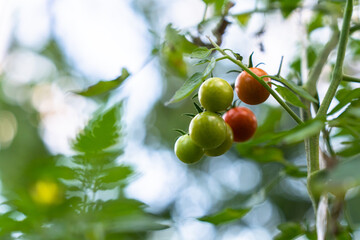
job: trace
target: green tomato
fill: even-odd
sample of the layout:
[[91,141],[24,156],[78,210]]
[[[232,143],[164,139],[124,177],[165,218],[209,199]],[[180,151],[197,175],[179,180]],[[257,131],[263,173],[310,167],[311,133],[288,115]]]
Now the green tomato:
[[183,162],[189,164],[197,162],[201,159],[204,154],[204,152],[202,148],[195,144],[188,134],[182,136],[178,138],[175,144],[174,149],[176,156]]
[[212,149],[207,149],[204,153],[208,156],[219,156],[223,154],[228,151],[231,147],[233,143],[233,132],[231,128],[227,123],[226,125],[226,136],[225,140],[221,145],[216,148]]
[[215,148],[219,146],[224,142],[226,135],[226,124],[222,118],[218,115],[212,112],[205,111],[205,112],[200,113],[195,116],[190,123],[189,129],[189,133],[191,138],[196,144],[205,149],[210,149]]
[[217,77],[213,77],[215,78],[210,78],[203,82],[199,90],[198,94],[199,100],[201,104],[206,110],[214,112],[226,110],[231,104],[233,99],[233,90],[230,84],[226,81]]

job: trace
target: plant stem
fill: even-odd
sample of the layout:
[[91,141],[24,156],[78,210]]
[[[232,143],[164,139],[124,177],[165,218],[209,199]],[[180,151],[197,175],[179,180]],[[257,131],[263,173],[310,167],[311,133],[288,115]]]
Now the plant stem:
[[345,8],[344,16],[343,21],[340,37],[337,55],[335,66],[331,78],[331,82],[329,87],[321,104],[318,112],[316,117],[325,117],[328,109],[332,100],[341,81],[343,77],[343,64],[345,56],[346,48],[347,43],[349,34],[351,18],[353,9],[353,0],[347,0]]
[[203,15],[202,21],[203,23],[206,19],[206,16],[208,8],[208,4],[206,4]]
[[336,46],[338,42],[339,38],[339,33],[338,29],[334,29],[334,31],[330,39],[323,49],[316,61],[314,66],[311,70],[309,74],[308,80],[304,86],[305,89],[314,97],[316,93],[316,86],[322,70],[327,60],[329,55],[331,52]]
[[357,25],[352,26],[350,29],[349,33],[351,34],[359,30],[360,30],[360,24],[355,24]]
[[344,81],[351,82],[355,82],[360,83],[360,78],[353,77],[348,75],[343,74],[342,79]]
[[[339,34],[338,30],[334,27],[334,31],[330,39],[323,49],[316,61],[314,66],[311,70],[307,81],[304,86],[305,90],[307,90],[312,96],[316,96],[317,92],[316,90],[316,86],[322,70],[326,62],[331,51],[335,48],[339,38]],[[314,136],[305,140],[305,147],[307,160],[308,170],[308,176],[315,171],[319,169],[319,133]],[[303,99],[304,104],[307,106],[307,109],[301,109],[301,114],[303,121],[307,120],[312,119],[310,101]]]
[[254,78],[263,86],[267,89],[270,93],[278,102],[290,115],[298,124],[302,123],[302,121],[297,114],[292,111],[291,109],[279,96],[263,79],[255,74],[247,67],[240,61],[233,58],[229,55],[222,49],[213,41],[208,37],[208,38],[211,43],[215,48],[218,51],[224,56],[237,65],[252,76]]

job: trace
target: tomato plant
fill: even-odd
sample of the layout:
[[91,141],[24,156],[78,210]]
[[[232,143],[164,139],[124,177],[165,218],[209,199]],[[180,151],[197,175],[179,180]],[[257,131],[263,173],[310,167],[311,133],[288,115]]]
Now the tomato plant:
[[[235,90],[240,100],[250,105],[254,105],[262,103],[267,100],[270,94],[268,90],[263,86],[253,77],[247,72],[243,70],[238,76],[235,83]],[[248,69],[250,70],[255,74],[260,77],[263,76],[268,75],[265,71],[259,68],[252,68]],[[262,79],[265,81],[269,83],[270,79],[270,78],[266,77]],[[270,82],[268,85],[271,86]]]
[[201,159],[204,154],[204,152],[202,148],[195,144],[188,134],[187,134],[178,138],[175,144],[174,149],[176,156],[183,162],[189,164],[197,162]]
[[216,77],[205,80],[200,87],[198,94],[200,103],[206,110],[215,112],[225,110],[231,105],[233,98],[233,90],[229,83],[223,79]]
[[226,125],[224,121],[220,116],[215,113],[206,111],[198,114],[194,117],[190,123],[189,128],[189,133],[192,140],[201,147],[205,149],[210,149],[215,148],[219,146],[224,142],[226,135]]
[[254,134],[257,128],[257,122],[256,117],[253,112],[249,109],[244,107],[237,107],[231,109],[225,113],[223,117],[226,123],[229,124],[233,132],[234,136],[234,141],[239,142],[243,142],[249,140]]
[[205,155],[210,156],[219,156],[227,152],[231,147],[233,143],[233,133],[231,128],[227,123],[226,126],[226,136],[224,142],[219,146],[215,148],[205,150]]

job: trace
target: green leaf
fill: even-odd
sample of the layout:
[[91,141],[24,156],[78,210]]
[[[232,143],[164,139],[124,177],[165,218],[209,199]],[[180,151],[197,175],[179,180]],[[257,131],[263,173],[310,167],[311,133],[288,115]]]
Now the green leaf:
[[76,169],[71,168],[63,166],[57,166],[54,171],[56,172],[54,173],[56,176],[57,177],[69,180],[74,179],[76,179],[78,176]]
[[296,95],[292,91],[285,87],[279,86],[277,86],[275,90],[281,95],[284,99],[285,100],[291,104],[298,107],[305,108],[306,110],[306,107]]
[[278,148],[269,146],[254,146],[253,144],[249,143],[238,143],[236,147],[239,153],[242,157],[248,158],[261,163],[274,162],[285,162],[284,156],[282,150]]
[[313,119],[299,125],[287,132],[287,133],[282,140],[283,143],[290,144],[297,143],[303,141],[303,140],[312,136],[320,132],[323,128],[325,124],[324,120],[317,119]]
[[185,36],[181,34],[179,30],[175,29],[171,24],[168,24],[165,31],[165,41],[162,45],[161,52],[161,56],[163,57],[164,63],[168,68],[172,70],[173,73],[177,74],[182,77],[187,76],[187,66],[184,60],[184,54],[189,54],[193,52],[197,47],[196,45],[187,40]]
[[359,152],[360,146],[360,140],[358,139],[355,140],[350,142],[347,142],[344,148],[337,152],[338,155],[342,157],[350,157],[355,156],[360,154],[360,150]]
[[[307,62],[308,68],[310,68],[314,65],[315,61],[317,58],[317,54],[316,50],[314,46],[309,46],[307,50]],[[301,60],[299,57],[295,60],[294,60],[290,66],[294,71],[300,75],[301,75]]]
[[204,111],[196,102],[193,102],[194,106],[198,113],[200,113]]
[[346,161],[341,162],[334,168],[330,170],[324,171],[320,174],[318,176],[314,177],[312,182],[312,186],[316,191],[321,193],[322,191],[331,192],[337,194],[344,194],[348,190],[352,188],[360,185],[360,176],[359,172],[360,166],[360,162],[359,158],[354,158],[354,159]]
[[108,183],[121,181],[126,179],[134,173],[132,168],[128,166],[117,166],[115,167],[114,167],[104,170],[105,176],[101,178],[101,181],[105,183]]
[[199,61],[195,64],[194,63],[195,66],[204,64],[209,62],[211,61],[207,59],[203,59]]
[[280,8],[283,16],[286,18],[298,7],[301,0],[279,0],[280,4]]
[[215,225],[218,225],[230,222],[236,220],[240,219],[246,215],[251,209],[252,208],[238,209],[227,208],[222,211],[214,214],[205,216],[201,218],[198,219],[201,221],[203,221],[211,223]]
[[209,49],[205,47],[198,47],[200,48],[196,48],[190,55],[191,58],[202,59],[207,57],[211,54],[212,50],[213,49]]
[[253,66],[253,60],[252,59],[254,52],[252,52],[249,57],[248,63],[249,61],[248,66],[248,68],[252,68]]
[[250,20],[251,14],[249,13],[245,13],[243,14],[235,15],[235,17],[238,21],[241,26],[246,26],[249,20]]
[[307,27],[307,30],[308,34],[315,30],[316,29],[320,28],[324,26],[323,21],[323,14],[318,12],[319,13],[316,13],[310,22]]
[[302,170],[301,168],[293,165],[289,165],[285,167],[284,172],[285,172],[287,176],[295,178],[303,178],[307,177],[307,170],[305,169]]
[[[282,108],[278,107],[272,107],[268,105],[264,105],[263,109],[261,109],[262,116],[261,122],[258,127],[253,138],[253,139],[257,139],[257,138],[262,136],[266,133],[269,133],[274,134],[274,133],[276,129],[280,124],[281,119],[283,114],[283,112]],[[258,121],[260,120],[259,118]]]
[[204,72],[203,73],[203,78],[205,78],[212,72],[215,67],[216,63],[216,59],[213,57],[212,57]]
[[299,236],[305,234],[305,230],[303,228],[299,223],[291,222],[288,222],[278,225],[278,228],[281,232],[274,237],[274,240],[290,240],[294,239]]
[[355,99],[356,99],[360,98],[360,88],[350,90],[344,89],[339,90],[337,94],[336,95],[337,100],[338,98],[339,103],[332,109],[328,115],[331,115],[337,112],[349,103]]
[[223,10],[223,9],[227,3],[229,1],[227,0],[203,0],[203,2],[207,5],[213,4],[214,5],[215,15],[217,16],[222,14]]
[[172,48],[175,48],[181,51],[181,52],[190,54],[191,53],[197,48],[197,46],[189,41],[188,41],[184,35],[180,34],[180,31],[174,28],[173,28],[172,24],[168,24],[165,31],[165,40],[168,45]]
[[296,85],[294,82],[290,81],[286,81],[285,79],[281,79],[282,84],[283,83],[300,96],[312,102],[317,103],[319,101],[309,94],[305,89],[300,86]]
[[125,67],[122,69],[122,73],[120,76],[113,80],[109,81],[101,81],[96,84],[91,86],[87,89],[83,91],[79,92],[73,92],[75,93],[86,97],[90,97],[106,93],[119,87],[123,82],[126,78],[127,79],[130,75]]
[[73,146],[74,149],[80,152],[87,153],[99,152],[104,150],[116,144],[118,139],[120,135],[119,128],[117,124],[119,117],[119,113],[120,109],[118,105],[115,106],[103,113],[97,114],[88,124],[83,131],[78,134],[74,143]]
[[223,11],[223,9],[225,5],[228,1],[229,0],[218,0],[214,1],[215,3],[215,14],[217,15],[221,15]]
[[199,72],[198,72],[194,74],[187,80],[185,82],[181,88],[175,92],[174,96],[166,103],[166,105],[178,102],[184,99],[190,95],[194,90],[200,86],[203,80],[203,74]]

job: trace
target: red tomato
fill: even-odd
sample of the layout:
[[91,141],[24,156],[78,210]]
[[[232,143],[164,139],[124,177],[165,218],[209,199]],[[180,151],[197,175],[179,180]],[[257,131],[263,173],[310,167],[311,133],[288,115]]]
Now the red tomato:
[[[268,90],[263,86],[254,78],[248,73],[246,71],[242,71],[238,76],[235,83],[235,90],[240,100],[247,104],[252,105],[260,104],[261,103],[265,101],[266,101],[270,94]],[[259,68],[250,68],[250,70],[260,77],[261,76],[268,75],[265,71]],[[270,78],[266,77],[262,79],[265,81],[269,83],[270,79]],[[271,87],[271,83],[267,84]]]
[[257,126],[257,122],[256,117],[253,112],[249,109],[244,107],[235,107],[237,108],[233,108],[226,112],[223,116],[224,121],[228,124],[229,124],[233,132],[234,141],[237,142],[243,142],[249,140],[254,134],[256,130]]

